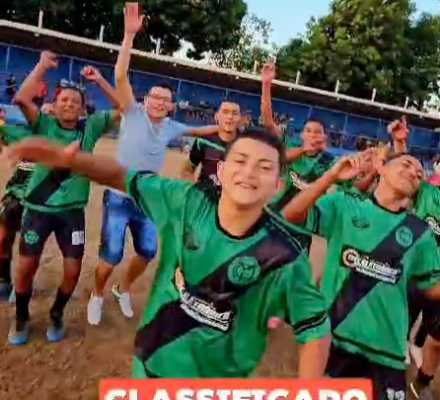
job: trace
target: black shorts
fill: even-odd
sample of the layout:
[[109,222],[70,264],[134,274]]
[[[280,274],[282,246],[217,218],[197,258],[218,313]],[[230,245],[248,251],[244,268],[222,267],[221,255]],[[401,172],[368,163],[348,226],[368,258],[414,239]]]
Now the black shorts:
[[[426,297],[423,292],[415,288],[411,288],[410,291],[409,301],[410,311],[410,329],[412,328],[420,312],[422,312],[422,323],[418,335],[420,338],[419,342],[422,342],[421,338],[426,335],[429,335],[439,342],[440,340],[440,302],[431,300]],[[415,343],[420,346],[421,343]]]
[[14,234],[20,230],[23,212],[23,206],[20,201],[16,196],[11,193],[4,195],[1,201],[0,206],[0,224],[6,228],[9,232]]
[[374,400],[405,400],[406,394],[406,374],[405,370],[399,370],[372,362],[365,357],[361,355],[348,352],[339,347],[332,345],[326,371],[327,375],[332,378],[344,378],[353,379],[360,378],[369,379],[373,381]]
[[85,246],[85,218],[83,209],[76,209],[55,213],[46,213],[34,210],[26,209],[23,216],[22,228],[20,242],[20,255],[30,257],[36,257],[41,255],[47,240],[51,233],[54,233],[59,247],[64,258],[82,259]]

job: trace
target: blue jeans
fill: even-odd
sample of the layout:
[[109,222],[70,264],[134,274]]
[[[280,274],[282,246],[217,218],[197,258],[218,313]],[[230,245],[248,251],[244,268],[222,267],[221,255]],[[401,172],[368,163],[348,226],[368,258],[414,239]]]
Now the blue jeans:
[[137,254],[148,261],[154,258],[157,252],[158,243],[156,227],[152,221],[146,217],[132,199],[106,189],[103,199],[103,215],[101,235],[100,258],[107,263],[115,266],[121,262],[124,253],[125,241],[125,235],[127,227],[130,229],[133,240],[134,248]]

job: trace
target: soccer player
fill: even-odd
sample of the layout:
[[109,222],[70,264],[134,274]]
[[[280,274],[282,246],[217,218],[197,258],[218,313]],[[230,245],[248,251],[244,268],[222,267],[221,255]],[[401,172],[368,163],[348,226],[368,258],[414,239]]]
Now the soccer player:
[[[29,304],[32,294],[33,278],[39,266],[40,257],[50,234],[54,233],[63,256],[64,278],[50,312],[49,326],[46,335],[49,342],[61,341],[64,336],[63,311],[77,284],[81,269],[85,243],[85,229],[84,210],[89,198],[90,182],[85,178],[73,173],[67,169],[54,169],[43,166],[37,166],[27,186],[25,197],[25,208],[22,223],[20,246],[20,256],[17,268],[15,287],[16,307],[16,316],[9,333],[9,342],[14,345],[22,345],[27,342],[29,333]],[[82,150],[92,152],[98,139],[110,129],[113,123],[118,120],[118,112],[103,112],[80,120],[81,112],[85,104],[83,90],[73,82],[61,81],[53,107],[53,115],[44,115],[33,102],[35,88],[49,70],[57,67],[57,57],[52,53],[43,51],[39,62],[24,82],[16,96],[16,100],[28,121],[32,126],[33,133],[64,144],[79,141]],[[118,103],[114,90],[96,70],[89,69],[82,72],[86,78],[98,83],[117,107]]]
[[326,365],[328,348],[330,342],[326,303],[313,281],[307,255],[296,239],[296,230],[288,226],[278,216],[264,210],[264,206],[279,188],[284,152],[281,142],[271,135],[251,128],[231,142],[226,150],[225,161],[218,164],[218,174],[222,189],[218,196],[211,190],[184,180],[172,180],[141,172],[129,172],[126,168],[107,158],[79,152],[72,146],[66,149],[40,139],[20,143],[10,151],[10,158],[24,157],[53,166],[68,168],[97,182],[128,193],[145,213],[156,222],[160,233],[162,250],[158,269],[148,304],[136,337],[134,378],[235,378],[248,376],[258,364],[265,350],[268,332],[267,321],[272,316],[282,317],[292,325],[301,346],[299,370],[299,378],[320,378]]
[[[118,144],[118,161],[129,169],[157,173],[162,169],[168,143],[184,134],[195,135],[212,134],[219,129],[215,126],[197,128],[191,128],[167,118],[174,105],[172,89],[166,85],[156,84],[145,97],[142,105],[135,101],[128,75],[131,51],[135,36],[143,27],[143,16],[139,14],[139,5],[135,3],[127,3],[125,11],[125,35],[115,69],[115,81],[120,108],[123,114]],[[121,191],[108,190],[104,193],[103,204],[103,215],[100,252],[100,262],[95,271],[95,287],[89,300],[87,312],[88,322],[92,325],[98,325],[101,321],[104,298],[103,293],[105,286],[115,267],[122,260],[125,244],[125,234],[128,226],[131,232],[136,255],[131,259],[130,264],[120,283],[112,288],[113,295],[117,298],[123,315],[130,319],[133,315],[130,294],[131,285],[144,271],[148,263],[155,257],[157,250],[157,235],[156,228],[152,221],[144,215],[136,204]]]
[[[4,301],[9,299],[11,295],[13,287],[11,279],[11,270],[12,252],[15,239],[17,233],[20,229],[23,211],[23,198],[26,188],[28,182],[34,169],[34,164],[24,161],[20,161],[17,165],[11,177],[7,183],[1,200],[0,209],[0,301]],[[0,136],[1,146],[10,144],[32,135],[31,128],[8,125],[6,123],[6,112],[1,116],[0,123]]]
[[440,260],[435,238],[427,223],[407,212],[403,205],[408,197],[412,197],[419,189],[423,176],[422,164],[415,158],[406,154],[402,154],[377,167],[380,179],[372,197],[339,192],[321,197],[335,181],[355,178],[362,171],[362,167],[372,153],[368,152],[356,156],[344,158],[306,190],[294,198],[284,210],[285,218],[292,223],[304,224],[315,233],[328,239],[328,250],[321,283],[321,289],[330,305],[330,316],[332,327],[332,343],[327,372],[333,378],[349,378],[360,377],[372,379],[377,399],[404,398],[406,389],[405,366],[406,339],[408,328],[408,283],[412,280],[427,297],[434,300],[440,298]]
[[[298,193],[312,183],[326,172],[337,159],[329,152],[325,151],[327,139],[323,123],[316,119],[311,118],[306,123],[301,134],[301,141],[284,138],[286,145],[286,158],[288,165],[286,172],[283,178],[284,184],[284,188],[271,202],[270,207],[276,211],[281,211],[288,202]],[[275,66],[272,64],[266,64],[263,69],[262,78],[262,90],[261,107],[264,124],[274,135],[281,137],[281,132],[273,117],[271,90],[272,84],[275,77]]]
[[[431,301],[423,297],[420,302],[422,307],[422,324],[419,331],[416,336],[415,344],[411,346],[411,355],[415,359],[418,372],[415,380],[410,385],[411,391],[416,398],[430,399],[434,398],[430,388],[430,384],[438,367],[440,360],[440,303]],[[417,216],[425,221],[431,228],[435,236],[437,243],[440,244],[440,187],[425,182],[421,185],[414,202],[414,211]],[[421,357],[417,357],[417,348],[422,346]]]
[[215,134],[201,138],[196,139],[190,151],[189,158],[183,161],[181,168],[180,175],[182,179],[195,180],[195,172],[198,166],[201,165],[201,170],[198,179],[199,183],[216,187],[220,186],[217,175],[217,165],[219,161],[223,160],[225,149],[228,143],[235,139],[241,118],[240,106],[236,103],[228,101],[223,101],[214,118],[218,124],[218,134]]
[[[288,165],[287,172],[284,177],[284,188],[272,201],[270,207],[276,211],[281,211],[284,207],[294,196],[314,182],[326,172],[337,162],[338,158],[326,151],[327,145],[327,138],[324,125],[319,119],[309,118],[304,126],[301,136],[301,140],[292,140],[286,137],[284,139],[287,148],[286,153],[286,158]],[[272,107],[271,88],[275,75],[275,66],[272,64],[268,64],[263,67],[262,82],[262,100],[261,107],[265,126],[274,134],[280,137],[282,133],[274,120]],[[374,175],[369,174],[359,177],[356,181],[344,182],[336,182],[336,188],[344,190],[355,190],[366,191],[371,185],[374,180]]]

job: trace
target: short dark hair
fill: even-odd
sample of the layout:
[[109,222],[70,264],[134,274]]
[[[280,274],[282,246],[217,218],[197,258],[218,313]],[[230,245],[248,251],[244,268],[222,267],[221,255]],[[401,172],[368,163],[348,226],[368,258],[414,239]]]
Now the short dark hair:
[[85,96],[86,92],[85,87],[84,87],[80,84],[76,82],[67,80],[66,79],[62,79],[57,85],[55,89],[55,95],[54,97],[55,101],[56,101],[60,93],[64,90],[70,90],[78,92],[80,94],[82,101],[82,105],[85,106],[86,102],[86,100]]
[[156,84],[153,84],[150,88],[149,92],[147,93],[151,93],[152,89],[155,88],[160,88],[171,91],[170,92],[174,98],[174,88],[168,83],[164,82],[160,82]]
[[321,125],[324,131],[326,131],[326,127],[324,123],[321,119],[313,117],[310,117],[305,121],[304,126],[308,123],[313,122],[311,123],[316,123]]
[[409,151],[406,152],[396,153],[395,153],[387,157],[386,163],[384,164],[387,164],[394,160],[404,156],[408,156],[416,159],[420,162],[422,161],[413,153]]
[[242,139],[250,139],[264,143],[269,146],[275,149],[278,153],[279,157],[280,169],[280,173],[284,172],[286,164],[286,160],[284,144],[282,142],[279,138],[269,132],[267,128],[258,127],[252,126],[254,127],[248,127],[237,135],[232,141],[227,144],[224,155],[225,160],[226,158],[233,147],[234,147],[235,143]]

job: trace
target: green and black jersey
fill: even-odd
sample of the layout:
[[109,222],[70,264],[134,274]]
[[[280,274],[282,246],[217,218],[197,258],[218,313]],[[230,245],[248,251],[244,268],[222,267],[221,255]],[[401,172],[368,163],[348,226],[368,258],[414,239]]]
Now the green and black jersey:
[[399,369],[405,369],[405,352],[407,347],[408,315],[408,285],[410,281],[415,283],[420,290],[427,290],[440,282],[440,262],[438,249],[433,235],[427,224],[414,215],[406,212],[393,213],[378,205],[373,196],[358,196],[345,192],[339,192],[322,197],[309,213],[307,227],[313,232],[326,238],[328,242],[328,250],[321,285],[321,289],[330,305],[330,314],[334,344],[350,352],[361,354],[373,362]]
[[293,326],[299,344],[322,338],[330,333],[326,301],[313,282],[307,255],[296,238],[297,232],[288,226],[277,216],[265,212],[254,227],[244,237],[233,237],[221,228],[217,214],[218,197],[209,189],[186,181],[170,180],[140,173],[129,173],[127,180],[127,192],[139,206],[157,225],[163,249],[149,301],[136,336],[134,377],[140,379],[150,377],[177,378],[236,378],[248,376],[258,364],[265,350],[268,331],[268,320],[274,316],[282,318]]
[[202,184],[217,187],[221,186],[217,176],[217,163],[223,159],[227,143],[222,140],[218,135],[210,135],[202,138],[197,138],[192,146],[189,158],[190,162],[195,168],[201,165],[201,171],[197,181]]
[[[25,204],[28,208],[45,212],[59,212],[65,210],[85,207],[88,201],[90,188],[90,181],[82,175],[73,174],[70,170],[62,169],[55,169],[39,164],[36,168],[28,185],[25,197]],[[77,128],[71,130],[63,129],[54,116],[40,114],[33,128],[34,134],[46,137],[52,141],[67,145],[75,141],[80,141],[82,151],[92,152],[98,139],[110,129],[113,112],[104,112],[90,116],[83,120],[79,121]]]
[[[283,178],[284,184],[284,190],[272,200],[269,207],[275,211],[281,211],[294,196],[314,182],[322,176],[337,162],[337,158],[327,151],[323,151],[314,156],[303,155],[302,157],[290,163]],[[284,140],[286,149],[299,148],[303,145],[300,141],[293,140],[289,141]]]
[[434,234],[438,244],[440,245],[440,187],[424,182],[422,183],[415,200],[414,205],[414,211],[417,216],[428,223]]
[[[27,185],[35,168],[35,164],[21,160],[17,165],[11,177],[6,185],[4,193],[6,195],[10,194],[22,201],[27,187]],[[30,127],[26,127],[7,125],[2,125],[0,128],[0,140],[5,145],[9,145],[17,142],[27,137],[32,136],[32,130]]]

